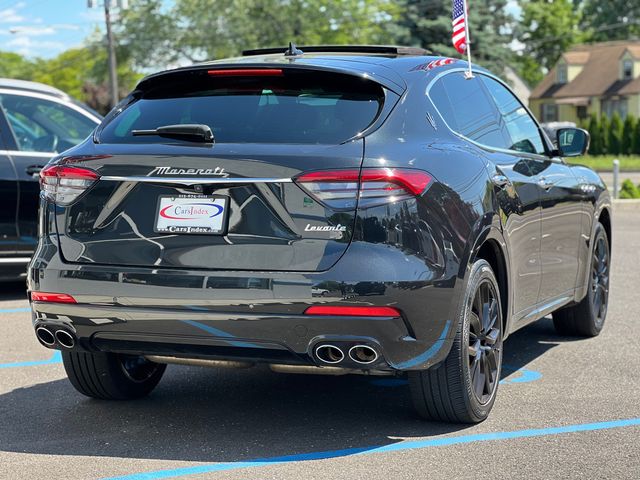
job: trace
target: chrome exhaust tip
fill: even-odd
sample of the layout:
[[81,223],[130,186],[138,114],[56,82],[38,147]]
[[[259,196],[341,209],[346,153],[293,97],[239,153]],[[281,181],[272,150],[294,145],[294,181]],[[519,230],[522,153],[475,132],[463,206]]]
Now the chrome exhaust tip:
[[349,349],[349,355],[350,359],[356,363],[364,365],[368,365],[374,363],[378,358],[378,354],[375,349],[369,346],[365,345],[355,345]]
[[42,344],[46,346],[51,347],[55,345],[55,339],[54,335],[51,331],[44,327],[38,327],[36,330],[36,335],[39,340]]
[[72,349],[75,345],[75,337],[67,331],[63,330],[57,330],[55,333],[55,338],[60,345],[68,349]]
[[339,363],[344,360],[345,355],[341,349],[333,345],[328,344],[324,344],[319,346],[315,350],[315,354],[318,359],[324,363],[329,364],[335,364]]

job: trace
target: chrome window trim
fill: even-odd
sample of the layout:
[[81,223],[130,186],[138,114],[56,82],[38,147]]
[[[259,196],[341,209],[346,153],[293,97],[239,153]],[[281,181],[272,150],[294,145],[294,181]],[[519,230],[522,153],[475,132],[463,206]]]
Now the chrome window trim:
[[26,156],[35,157],[52,158],[60,154],[59,153],[53,152],[44,152],[30,151],[8,150],[0,150],[0,155],[13,156]]
[[36,98],[63,105],[71,109],[96,122],[96,125],[102,121],[89,112],[74,104],[63,99],[44,94],[10,89],[0,88],[0,94],[15,95]]
[[544,145],[547,150],[547,155],[536,154],[532,153],[500,148],[483,144],[469,138],[451,128],[431,97],[429,92],[435,83],[443,77],[452,73],[467,72],[467,68],[453,68],[437,74],[428,84],[425,93],[431,104],[448,130],[458,137],[473,144],[478,147],[488,151],[523,156],[534,160],[549,161],[556,163],[566,163],[561,159],[550,156],[550,149],[546,137],[542,135],[542,129],[537,120],[528,107],[524,105],[511,89],[499,78],[494,75],[487,72],[481,72],[475,71],[473,75],[483,75],[496,81],[508,90],[513,95],[526,111],[533,121],[537,128]]
[[136,182],[143,183],[162,183],[186,185],[207,184],[239,184],[276,183],[291,183],[294,181],[290,178],[252,178],[232,177],[216,178],[186,177],[182,178],[176,177],[160,177],[138,176],[101,176],[98,180],[103,181]]

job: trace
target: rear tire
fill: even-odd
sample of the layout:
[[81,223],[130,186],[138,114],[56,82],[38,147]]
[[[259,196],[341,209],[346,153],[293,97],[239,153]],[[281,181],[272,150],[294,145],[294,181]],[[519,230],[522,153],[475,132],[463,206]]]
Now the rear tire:
[[414,405],[420,416],[427,420],[462,423],[477,423],[487,419],[495,400],[502,366],[502,313],[498,283],[489,263],[484,260],[477,260],[472,266],[463,301],[458,316],[458,327],[452,348],[445,361],[436,367],[423,371],[409,373],[410,388]]
[[157,385],[164,373],[167,365],[150,362],[142,357],[115,354],[111,353],[97,353],[75,352],[62,352],[63,364],[69,380],[77,391],[88,397],[109,400],[127,400],[143,397],[150,393]]
[[599,222],[596,227],[590,266],[590,276],[587,294],[583,300],[577,304],[557,311],[552,314],[555,329],[560,335],[571,336],[594,337],[600,334],[605,322],[608,304],[610,268],[610,248],[607,235],[603,225]]

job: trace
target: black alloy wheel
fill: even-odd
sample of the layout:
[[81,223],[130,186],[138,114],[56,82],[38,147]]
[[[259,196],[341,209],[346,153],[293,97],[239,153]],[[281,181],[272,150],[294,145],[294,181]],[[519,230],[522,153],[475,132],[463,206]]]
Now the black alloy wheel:
[[499,379],[502,351],[501,331],[499,309],[499,305],[494,287],[489,281],[485,280],[477,287],[471,310],[469,312],[469,343],[468,368],[474,393],[479,403],[486,404],[492,397]]
[[587,293],[581,301],[553,313],[553,320],[556,331],[561,335],[591,337],[597,336],[603,330],[607,312],[610,286],[611,256],[609,240],[605,228],[601,223],[597,223],[593,239],[591,261],[589,273]]
[[486,419],[494,404],[500,379],[502,360],[502,336],[503,317],[498,282],[489,263],[482,258],[472,264],[465,287],[463,299],[460,303],[455,334],[451,348],[445,360],[439,364],[426,370],[409,372],[410,387],[413,403],[418,413],[425,419],[446,422],[477,423]]
[[601,328],[605,318],[608,304],[609,284],[609,272],[610,268],[609,255],[609,250],[605,235],[601,235],[596,240],[592,262],[591,288],[592,292],[592,304],[596,325]]

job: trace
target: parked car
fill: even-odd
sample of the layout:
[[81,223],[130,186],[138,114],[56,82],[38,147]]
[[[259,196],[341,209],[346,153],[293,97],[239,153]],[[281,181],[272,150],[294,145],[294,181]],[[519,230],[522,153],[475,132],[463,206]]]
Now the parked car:
[[100,116],[87,107],[76,102],[63,92],[46,85],[32,82],[0,78],[0,198],[2,205],[0,216],[0,280],[14,280],[26,274],[26,266],[37,244],[37,213],[39,202],[39,171],[54,156],[78,144],[92,132],[100,121]]
[[[239,59],[221,60],[150,75],[102,122],[94,136],[50,162],[42,172],[41,234],[28,279],[35,334],[44,346],[61,350],[66,372],[74,387],[86,396],[107,399],[128,399],[146,395],[156,386],[169,363],[241,368],[261,362],[280,372],[408,376],[415,408],[426,419],[454,422],[479,422],[487,417],[494,402],[501,374],[504,340],[516,330],[551,313],[561,334],[595,336],[603,329],[607,308],[611,234],[611,198],[603,182],[590,168],[566,164],[563,157],[584,155],[589,135],[579,128],[559,130],[559,149],[554,149],[529,111],[500,79],[478,66],[468,79],[465,63],[401,47],[324,47],[254,51]],[[340,285],[341,297],[315,297],[313,292],[325,285]]]

